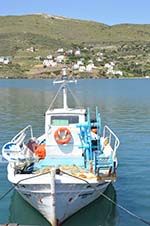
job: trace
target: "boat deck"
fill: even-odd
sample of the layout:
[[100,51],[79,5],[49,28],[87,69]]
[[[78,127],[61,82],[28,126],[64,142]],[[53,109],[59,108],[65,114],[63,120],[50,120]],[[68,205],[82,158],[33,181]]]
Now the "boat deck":
[[[56,169],[56,174],[64,173],[73,177],[79,178],[85,180],[94,180],[92,179],[99,181],[115,181],[116,179],[116,173],[111,174],[107,173],[102,173],[98,175],[95,175],[93,171],[92,173],[92,169],[88,170],[85,169],[75,165],[69,166],[65,165],[67,166],[60,166],[60,167]],[[36,174],[43,174],[51,172],[53,167],[49,166],[50,167],[45,167],[34,172]]]

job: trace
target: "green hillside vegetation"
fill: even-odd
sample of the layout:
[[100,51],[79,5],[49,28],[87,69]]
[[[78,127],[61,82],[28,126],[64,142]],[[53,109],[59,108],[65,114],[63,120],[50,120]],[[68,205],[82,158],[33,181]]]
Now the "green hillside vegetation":
[[[37,60],[37,57],[45,58],[48,54],[55,54],[58,48],[63,48],[66,50],[72,48],[80,48],[82,53],[82,57],[88,60],[91,58],[97,67],[97,71],[89,76],[98,77],[106,77],[106,73],[104,65],[112,61],[115,62],[116,70],[122,70],[125,77],[133,77],[150,76],[150,25],[143,25],[123,24],[111,26],[91,21],[85,21],[45,15],[37,15],[15,16],[0,16],[0,56],[12,56],[13,58],[12,64],[6,65],[0,65],[0,73],[1,77],[7,76],[26,77],[36,74],[37,71],[32,69],[37,65],[42,65],[42,61]],[[41,66],[40,73],[41,77],[48,77],[52,75],[51,71],[47,69],[43,71]],[[101,62],[96,62],[96,54],[100,51],[104,54]],[[33,47],[37,51],[31,52],[27,51],[27,49]],[[71,64],[71,57],[66,59],[67,64]],[[82,51],[86,47],[88,51]],[[81,76],[87,76],[83,72]],[[59,67],[55,69],[58,71]]]

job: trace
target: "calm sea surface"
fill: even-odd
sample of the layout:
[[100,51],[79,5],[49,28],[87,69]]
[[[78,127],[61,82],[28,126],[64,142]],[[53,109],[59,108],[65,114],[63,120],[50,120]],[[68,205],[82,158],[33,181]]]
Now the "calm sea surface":
[[[150,221],[150,80],[146,79],[136,80],[115,80],[79,80],[77,85],[71,85],[71,89],[79,101],[85,106],[89,106],[93,111],[97,105],[100,110],[103,124],[107,124],[113,129],[120,139],[121,144],[118,151],[118,157],[119,161],[117,181],[113,185],[109,187],[106,193],[111,199],[143,218]],[[32,124],[35,137],[44,132],[44,113],[47,109],[58,87],[53,85],[51,80],[0,80],[0,150],[4,143],[8,142],[17,132],[29,124]],[[112,204],[104,198],[101,197],[93,203],[76,214],[64,223],[63,226],[141,226],[145,224]],[[9,222],[18,223],[24,225],[30,224],[31,225],[48,226],[49,224],[38,212],[29,205],[14,191],[13,191],[0,201],[0,224]],[[7,180],[6,171],[7,164],[0,162],[0,196],[8,190],[11,186]],[[72,99],[69,99],[70,105],[73,106]],[[61,100],[59,99],[57,105]]]

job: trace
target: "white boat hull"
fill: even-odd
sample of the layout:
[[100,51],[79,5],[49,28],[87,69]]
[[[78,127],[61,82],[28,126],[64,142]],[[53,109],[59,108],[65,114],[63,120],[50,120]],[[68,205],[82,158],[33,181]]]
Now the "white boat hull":
[[[61,176],[56,174],[55,183],[55,215],[57,222],[61,223],[69,217],[98,198],[106,189],[111,182],[100,181],[99,182],[93,181],[87,183],[78,179],[74,178],[70,178],[66,175]],[[16,189],[25,200],[36,209],[53,225],[53,199],[51,185],[50,173],[42,178],[37,178],[30,180],[26,180],[19,183],[16,187]],[[15,185],[17,182],[14,175],[13,181],[12,179],[11,182],[15,181]],[[46,183],[46,180],[50,182],[50,183]]]

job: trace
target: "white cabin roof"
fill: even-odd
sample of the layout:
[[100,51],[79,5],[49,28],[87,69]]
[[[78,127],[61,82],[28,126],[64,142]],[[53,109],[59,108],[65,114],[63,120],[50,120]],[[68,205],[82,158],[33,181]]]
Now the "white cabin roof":
[[50,115],[59,114],[59,115],[64,114],[70,114],[81,115],[85,114],[86,110],[87,109],[81,109],[67,108],[57,108],[55,109],[48,109],[46,113],[46,115]]

